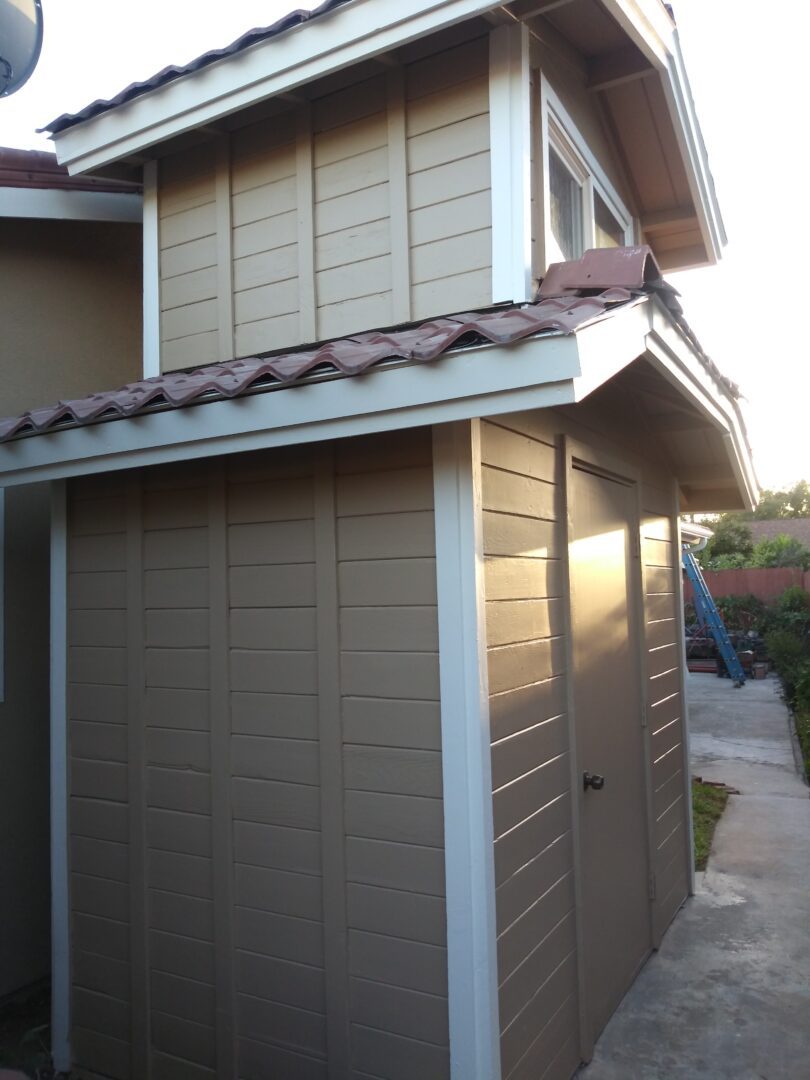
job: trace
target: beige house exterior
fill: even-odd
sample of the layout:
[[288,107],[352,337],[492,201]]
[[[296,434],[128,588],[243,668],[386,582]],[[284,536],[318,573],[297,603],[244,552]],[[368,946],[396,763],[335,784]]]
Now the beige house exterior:
[[52,126],[60,159],[76,171],[144,176],[144,382],[1,424],[0,475],[4,484],[51,483],[53,801],[62,820],[54,835],[54,1060],[88,1078],[566,1079],[575,1071],[692,888],[678,512],[753,504],[757,490],[736,395],[694,340],[658,270],[715,261],[724,238],[672,25],[663,4],[576,0],[564,4],[441,2],[350,0],[274,28]]
[[[82,396],[110,378],[123,382],[136,377],[140,369],[141,271],[140,195],[134,186],[70,178],[52,154],[0,149],[0,322],[2,326],[0,408],[4,415],[33,408],[47,400]],[[47,976],[50,968],[49,743],[49,493],[44,485],[11,489],[5,496],[3,598],[5,636],[1,661],[4,688],[0,701],[0,862],[3,882],[0,897],[0,997]]]

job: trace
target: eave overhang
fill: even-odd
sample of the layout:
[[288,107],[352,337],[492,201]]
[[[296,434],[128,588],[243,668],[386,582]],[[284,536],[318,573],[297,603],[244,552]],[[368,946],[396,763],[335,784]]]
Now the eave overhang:
[[[483,345],[454,349],[431,363],[380,365],[361,375],[326,378],[231,399],[153,412],[21,438],[0,445],[0,485],[8,486],[317,441],[578,403],[635,361],[643,357],[678,392],[678,399],[722,443],[725,465],[715,468],[711,498],[750,508],[757,499],[757,487],[739,408],[726,387],[712,374],[695,348],[658,299],[642,296],[572,334],[547,333],[505,345]],[[688,509],[717,509],[723,506],[703,506],[697,488]]]

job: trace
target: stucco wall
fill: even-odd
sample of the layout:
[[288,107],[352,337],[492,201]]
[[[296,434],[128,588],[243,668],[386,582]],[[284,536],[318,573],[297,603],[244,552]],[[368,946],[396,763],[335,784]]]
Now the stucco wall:
[[[119,385],[138,376],[141,362],[141,239],[138,225],[3,219],[0,223],[0,415],[6,416],[60,399]],[[46,975],[49,969],[49,745],[48,722],[49,678],[48,652],[49,494],[46,485],[9,490],[6,495],[5,567],[6,697],[0,705],[0,928],[0,996]]]

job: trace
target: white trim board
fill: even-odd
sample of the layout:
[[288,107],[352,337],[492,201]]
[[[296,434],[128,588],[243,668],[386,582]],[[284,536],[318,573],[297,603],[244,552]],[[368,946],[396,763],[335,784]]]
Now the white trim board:
[[531,155],[531,76],[529,56],[529,32],[525,24],[515,23],[495,28],[490,35],[489,100],[492,234],[492,303],[527,301],[531,299],[532,284]]
[[439,644],[446,893],[449,1028],[452,1080],[500,1080],[500,1060],[492,791],[483,571],[479,420],[433,427],[434,497]]
[[501,6],[492,0],[399,0],[382,4],[377,0],[356,0],[348,5],[225,58],[196,73],[192,73],[53,135],[58,160],[74,173],[92,170],[195,128],[211,124],[225,116],[329,74],[351,66],[439,30]]
[[0,187],[0,218],[94,221],[140,223],[142,215],[142,198],[140,194],[125,192],[76,191],[61,189],[46,189],[11,187]]
[[145,163],[143,170],[143,219],[142,242],[143,247],[142,270],[143,339],[142,343],[143,377],[149,378],[160,374],[160,261],[159,238],[158,171],[158,162],[153,160]]

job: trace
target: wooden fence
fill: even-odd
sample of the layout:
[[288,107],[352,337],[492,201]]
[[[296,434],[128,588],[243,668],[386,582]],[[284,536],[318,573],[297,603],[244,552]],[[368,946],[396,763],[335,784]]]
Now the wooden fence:
[[[787,587],[800,586],[810,593],[810,572],[805,572],[798,568],[783,567],[785,568],[763,568],[716,570],[704,570],[704,577],[713,598],[731,595],[743,595],[752,594],[766,603],[775,600]],[[690,602],[693,598],[693,590],[688,578],[684,575],[684,599]]]

